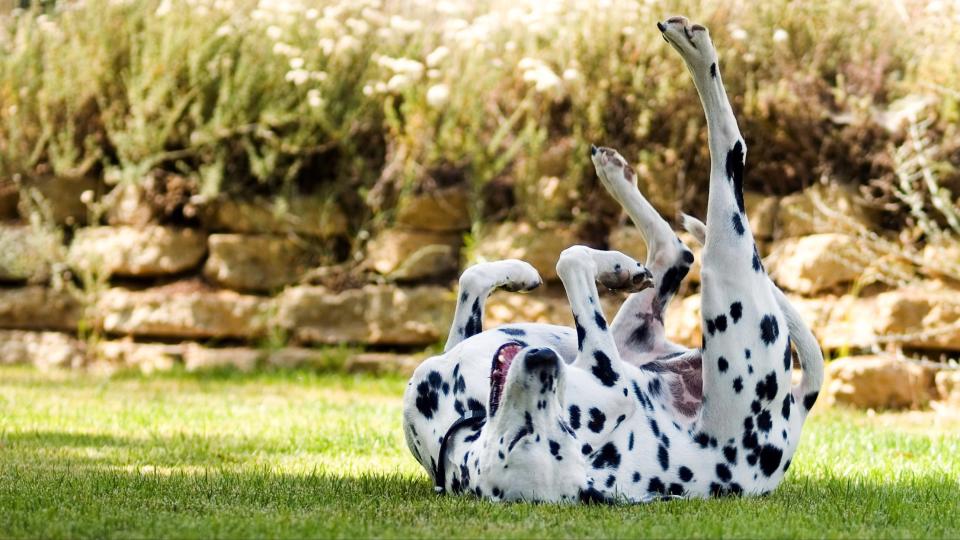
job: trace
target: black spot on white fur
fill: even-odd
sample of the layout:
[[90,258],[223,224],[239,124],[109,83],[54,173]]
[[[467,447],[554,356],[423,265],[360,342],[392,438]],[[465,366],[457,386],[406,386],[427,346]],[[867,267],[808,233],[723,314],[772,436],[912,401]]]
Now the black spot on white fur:
[[596,433],[600,433],[603,429],[606,419],[606,415],[596,407],[594,407],[589,410],[590,419],[587,425],[588,429]]
[[611,360],[606,354],[599,350],[594,351],[595,364],[590,368],[594,376],[604,385],[609,387],[614,385],[619,378],[619,374],[613,370]]
[[782,459],[783,453],[781,449],[775,446],[767,444],[762,447],[760,451],[760,467],[763,473],[768,477],[772,475],[779,467]]
[[580,414],[580,408],[576,405],[571,405],[568,410],[569,414],[569,423],[571,428],[575,430],[579,429],[581,425]]
[[471,308],[471,314],[466,324],[464,331],[464,336],[468,338],[480,333],[482,330],[482,315],[479,298],[476,298]]
[[737,206],[741,214],[744,212],[743,187],[744,153],[743,145],[741,141],[737,141],[731,150],[727,153],[726,160],[726,169],[727,177],[732,183]]
[[760,325],[761,334],[760,335],[761,339],[765,345],[771,345],[775,342],[779,335],[779,326],[776,318],[772,315],[763,315]]
[[745,230],[740,213],[736,212],[732,214],[732,222],[734,230],[738,236],[744,236]]
[[739,302],[733,302],[730,307],[730,314],[733,324],[735,324],[739,321],[742,316],[742,304]]
[[599,311],[595,311],[594,315],[596,324],[600,330],[605,331],[607,328],[606,322],[603,316]]
[[807,411],[811,410],[815,403],[818,397],[818,392],[815,391],[807,394],[804,398],[803,403],[804,406]]
[[583,343],[586,335],[585,330],[578,320],[575,316],[575,324],[578,340],[578,350],[583,351]]
[[591,465],[596,469],[602,469],[606,468],[615,469],[619,467],[621,460],[621,456],[616,447],[613,443],[608,442],[599,449]]

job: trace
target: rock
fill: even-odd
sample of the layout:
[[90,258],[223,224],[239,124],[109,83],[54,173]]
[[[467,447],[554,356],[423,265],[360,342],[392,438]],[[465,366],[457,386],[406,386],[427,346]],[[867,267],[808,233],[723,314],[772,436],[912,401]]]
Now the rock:
[[204,211],[203,222],[208,229],[217,232],[286,234],[295,233],[324,238],[343,235],[347,232],[348,224],[347,217],[332,197],[304,196],[288,201],[280,199],[272,203],[265,199],[240,200],[224,199],[211,202]]
[[842,404],[862,408],[885,409],[893,409],[923,406],[931,400],[934,383],[935,369],[920,364],[884,356],[863,356],[861,357],[847,357],[828,363],[826,371],[828,380],[824,386],[828,404]]
[[268,354],[266,360],[268,364],[279,368],[290,369],[304,367],[319,369],[339,369],[343,365],[338,365],[330,359],[330,352],[320,349],[305,348],[288,346],[273,351]]
[[864,256],[859,248],[857,239],[847,235],[832,233],[823,233],[796,238],[788,238],[777,242],[764,262],[771,277],[784,289],[807,295],[813,295],[855,281],[864,271]]
[[609,249],[619,251],[641,262],[645,262],[647,255],[647,246],[642,234],[636,227],[628,223],[628,224],[613,228],[610,232],[608,238],[608,243]]
[[15,184],[8,182],[0,183],[0,221],[14,220],[19,218],[19,214],[17,209],[19,202],[19,191]]
[[701,346],[702,339],[701,304],[701,298],[698,293],[685,298],[676,298],[669,304],[665,314],[666,335],[669,340],[684,346],[693,348]]
[[960,408],[960,370],[954,369],[948,369],[937,372],[935,376],[935,384],[938,396],[938,400],[948,405],[955,407]]
[[86,360],[84,344],[71,336],[56,332],[34,332],[14,330],[0,330],[0,364],[27,364],[42,368],[62,367],[67,368],[82,367]]
[[[827,185],[814,185],[799,193],[783,197],[780,201],[777,216],[779,223],[775,234],[775,238],[795,237],[822,232],[832,232],[838,229],[836,222],[837,217],[869,229],[873,227],[873,221],[870,214],[860,202],[857,193],[853,188],[831,183]],[[837,216],[833,217],[825,215],[819,208],[815,201],[819,202]]]
[[426,278],[448,275],[456,272],[459,268],[459,260],[457,249],[448,245],[429,245],[418,249],[402,262],[398,268],[389,274],[390,279],[398,281],[414,281]]
[[305,286],[288,288],[279,298],[278,320],[282,327],[288,329],[294,339],[300,342],[323,344],[362,343],[374,345],[427,345],[435,343],[447,335],[454,310],[454,293],[446,288],[431,286],[404,288],[388,285],[368,285],[362,288],[335,293],[323,287]]
[[542,224],[536,226],[526,223],[508,222],[487,226],[476,243],[475,256],[477,260],[490,261],[511,258],[525,260],[536,268],[544,281],[557,281],[556,265],[560,252],[578,242],[571,225],[559,223]]
[[45,282],[50,276],[50,267],[52,262],[59,262],[64,250],[58,235],[35,227],[14,225],[0,225],[0,281],[27,281],[33,283]]
[[469,230],[471,224],[468,193],[466,187],[461,186],[431,190],[421,193],[401,196],[397,206],[396,224],[404,228],[424,230],[439,232],[452,232]]
[[880,294],[876,299],[876,309],[871,317],[877,334],[903,345],[931,349],[960,350],[960,290],[934,287],[929,284],[921,284]]
[[960,281],[960,242],[954,242],[946,241],[941,243],[932,243],[925,246],[922,253],[923,270],[937,276],[949,279],[956,281]]
[[104,332],[112,334],[153,337],[186,338],[233,338],[252,339],[264,335],[268,326],[271,301],[260,297],[246,295],[224,290],[213,291],[184,285],[185,290],[179,290],[175,285],[138,291],[118,288],[110,289],[103,293],[97,305]]
[[750,227],[755,239],[762,240],[771,240],[774,236],[777,222],[780,200],[774,196],[767,196],[754,192],[744,192],[744,203]]
[[17,329],[31,329],[76,331],[82,314],[81,303],[67,291],[33,285],[19,288],[0,288],[0,328]]
[[183,353],[182,346],[177,344],[139,343],[128,340],[117,340],[115,341],[102,341],[96,344],[94,356],[97,361],[104,362],[111,366],[132,368],[136,368],[146,375],[156,372],[169,371],[182,359]]
[[367,373],[377,375],[391,374],[410,377],[422,359],[417,356],[388,353],[361,353],[349,357],[344,369],[349,373]]
[[225,287],[243,291],[270,291],[298,281],[303,274],[310,268],[317,258],[311,254],[309,247],[288,237],[271,235],[211,234],[208,239],[209,255],[203,269],[204,276],[211,281]]
[[206,252],[206,238],[195,230],[155,226],[149,226],[141,229],[125,226],[115,227],[94,227],[79,229],[70,247],[69,257],[75,268],[93,270],[111,275],[136,277],[155,276],[179,273],[197,266]]
[[251,372],[257,367],[259,362],[266,356],[264,351],[252,348],[238,347],[216,348],[202,346],[195,343],[189,343],[184,347],[183,358],[185,369],[190,372],[227,368],[233,368],[243,372]]
[[87,191],[94,193],[101,191],[103,186],[97,179],[90,177],[60,177],[45,176],[37,178],[32,178],[24,180],[23,191],[34,195],[25,197],[22,191],[18,205],[20,215],[27,220],[33,212],[39,211],[43,219],[49,219],[58,225],[72,226],[86,224],[90,210],[81,199],[82,194]]
[[801,306],[819,303],[821,307],[819,320],[810,325],[822,348],[828,350],[866,349],[878,344],[877,334],[874,329],[874,319],[876,311],[876,303],[873,297],[862,298],[851,295],[844,295],[839,297],[827,296],[812,301],[794,296],[790,296],[791,303],[803,314]]
[[409,280],[453,274],[459,269],[458,251],[461,241],[460,233],[442,233],[401,229],[389,229],[379,233],[367,244],[367,264],[378,273],[390,276],[399,280]]
[[141,184],[124,182],[118,185],[105,195],[102,200],[105,210],[105,216],[109,225],[127,225],[135,227],[144,227],[154,222],[160,217],[148,200],[147,192]]

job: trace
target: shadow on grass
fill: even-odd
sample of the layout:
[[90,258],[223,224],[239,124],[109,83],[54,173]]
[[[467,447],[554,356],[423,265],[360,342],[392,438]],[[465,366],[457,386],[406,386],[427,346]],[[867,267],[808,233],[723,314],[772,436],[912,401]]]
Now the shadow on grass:
[[71,387],[88,387],[92,383],[105,386],[112,383],[141,382],[146,384],[168,382],[181,382],[203,384],[275,384],[288,383],[311,384],[326,384],[332,381],[378,382],[382,385],[398,386],[406,383],[409,377],[391,373],[346,373],[342,367],[328,368],[324,366],[285,368],[268,365],[245,371],[230,366],[210,368],[194,371],[189,371],[177,364],[172,369],[145,374],[134,368],[126,368],[107,374],[73,372],[65,373],[58,377],[29,368],[13,373],[7,369],[1,386],[16,388],[45,389],[58,390]]
[[0,433],[0,462],[29,466],[34,463],[54,468],[87,469],[106,469],[126,466],[134,468],[147,465],[153,467],[174,468],[181,467],[191,469],[233,466],[244,463],[254,454],[283,454],[287,451],[311,451],[303,448],[277,446],[275,442],[264,443],[263,439],[207,435],[202,436],[182,434],[159,436],[132,437],[76,432],[44,431],[30,431]]

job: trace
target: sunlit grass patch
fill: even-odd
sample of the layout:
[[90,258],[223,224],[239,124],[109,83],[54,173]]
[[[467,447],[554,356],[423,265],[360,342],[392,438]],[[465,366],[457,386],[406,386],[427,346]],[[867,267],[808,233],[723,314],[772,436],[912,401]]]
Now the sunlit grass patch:
[[409,455],[400,428],[400,400],[405,380],[297,372],[207,377],[183,374],[157,378],[126,377],[111,380],[86,376],[52,379],[25,368],[3,368],[0,372],[0,533],[6,537],[365,537],[545,537],[703,536],[766,537],[955,537],[960,531],[957,479],[960,475],[960,437],[949,423],[929,434],[916,429],[918,412],[906,418],[910,431],[902,431],[894,414],[868,415],[858,412],[827,409],[812,416],[785,483],[770,497],[668,502],[637,506],[568,507],[552,505],[495,504],[470,498],[436,497],[424,473]]

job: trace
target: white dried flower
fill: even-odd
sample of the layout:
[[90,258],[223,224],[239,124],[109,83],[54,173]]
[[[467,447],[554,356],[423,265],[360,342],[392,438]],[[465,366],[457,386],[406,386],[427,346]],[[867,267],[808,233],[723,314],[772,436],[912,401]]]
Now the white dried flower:
[[317,108],[321,106],[324,102],[321,95],[320,91],[316,89],[312,89],[307,92],[307,102],[310,107]]
[[746,31],[741,28],[736,28],[731,31],[731,38],[736,41],[743,41],[747,39],[748,35]]
[[336,42],[332,39],[328,38],[323,38],[318,41],[318,46],[325,56],[329,56],[333,53],[336,46]]
[[526,71],[523,76],[525,81],[534,83],[535,90],[538,92],[547,92],[561,86],[561,79],[548,67],[543,64],[533,69]]
[[295,69],[286,73],[285,80],[299,86],[307,82],[309,78],[309,72],[305,70],[301,69]]
[[411,34],[421,31],[423,25],[420,20],[407,19],[398,15],[395,15],[390,18],[390,27],[402,33]]
[[289,65],[291,69],[297,70],[303,68],[305,63],[304,59],[299,57],[289,59]]
[[344,24],[348,28],[356,35],[365,35],[370,29],[370,25],[365,20],[353,18],[348,18]]
[[773,41],[776,43],[782,43],[788,41],[789,35],[787,31],[781,28],[775,30],[773,37]]
[[360,49],[362,43],[356,38],[349,35],[345,35],[338,40],[335,49],[335,53],[354,52]]
[[427,66],[431,67],[435,67],[441,62],[449,55],[450,51],[447,47],[443,46],[438,46],[435,50],[428,54],[426,58],[426,62]]
[[154,14],[157,17],[164,17],[172,11],[172,4],[171,0],[163,0],[159,5],[156,10]]
[[398,92],[410,86],[412,82],[410,78],[406,75],[402,74],[396,74],[390,78],[387,82],[387,87],[389,91],[394,92]]
[[431,107],[438,108],[442,107],[449,101],[450,91],[449,87],[445,84],[437,84],[430,87],[427,92],[426,97],[427,102]]
[[566,81],[576,81],[579,77],[579,73],[576,69],[572,68],[566,68],[562,74],[562,78]]
[[275,25],[270,25],[266,30],[267,36],[271,39],[275,41],[279,40],[283,34],[283,30],[279,27]]

